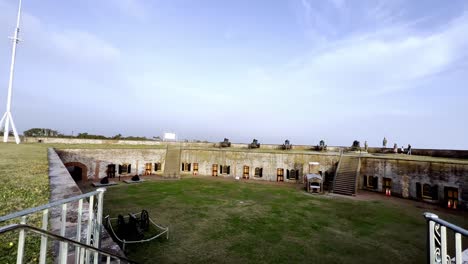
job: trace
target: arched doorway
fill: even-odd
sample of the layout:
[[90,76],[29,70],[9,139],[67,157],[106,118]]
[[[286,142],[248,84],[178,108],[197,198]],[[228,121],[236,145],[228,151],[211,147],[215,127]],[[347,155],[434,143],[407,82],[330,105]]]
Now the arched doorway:
[[74,181],[78,183],[80,182],[87,181],[87,168],[84,164],[77,162],[70,162],[64,164]]

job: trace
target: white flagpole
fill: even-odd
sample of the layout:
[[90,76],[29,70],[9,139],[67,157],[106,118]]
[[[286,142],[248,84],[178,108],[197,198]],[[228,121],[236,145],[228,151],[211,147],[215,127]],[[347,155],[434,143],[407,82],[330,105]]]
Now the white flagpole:
[[[8,89],[6,112],[3,117],[1,121],[5,121],[4,126],[4,142],[8,142],[9,126],[11,121],[11,124],[13,131],[16,143],[19,144],[20,140],[14,124],[13,118],[11,114],[11,109],[12,87],[13,83],[14,71],[16,52],[16,48],[19,41],[18,37],[20,29],[21,7],[22,0],[19,0],[19,5],[17,18],[17,22],[15,31],[13,39],[12,55],[10,71],[10,75]],[[4,125],[0,122],[0,128]]]

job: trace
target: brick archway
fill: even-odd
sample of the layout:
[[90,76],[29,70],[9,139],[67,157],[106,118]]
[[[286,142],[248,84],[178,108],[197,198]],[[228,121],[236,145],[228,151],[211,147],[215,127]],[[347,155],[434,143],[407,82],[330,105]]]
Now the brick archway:
[[82,163],[78,162],[69,162],[64,164],[66,168],[67,167],[79,167],[81,170],[81,181],[88,181],[88,176],[87,178],[88,172],[87,166]]

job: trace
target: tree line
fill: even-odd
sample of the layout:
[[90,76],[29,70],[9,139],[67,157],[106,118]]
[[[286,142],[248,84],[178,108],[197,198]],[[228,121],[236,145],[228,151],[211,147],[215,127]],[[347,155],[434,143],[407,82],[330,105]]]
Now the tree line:
[[47,128],[32,128],[23,132],[23,135],[27,137],[52,137],[69,138],[92,139],[103,139],[126,140],[152,140],[161,141],[161,137],[153,137],[152,139],[142,136],[129,136],[125,137],[121,133],[111,137],[107,137],[103,135],[91,134],[86,132],[78,133],[76,136],[72,135],[66,135],[59,132],[59,131]]

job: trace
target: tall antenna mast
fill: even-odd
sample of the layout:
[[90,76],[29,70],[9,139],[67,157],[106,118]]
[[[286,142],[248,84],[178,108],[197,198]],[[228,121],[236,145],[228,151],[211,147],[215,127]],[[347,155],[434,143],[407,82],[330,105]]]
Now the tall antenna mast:
[[15,59],[16,55],[16,49],[17,45],[20,40],[18,37],[20,29],[21,7],[21,0],[19,0],[19,5],[17,19],[17,23],[14,35],[11,39],[13,40],[12,54],[9,83],[6,109],[5,113],[0,121],[0,128],[4,127],[4,138],[3,142],[8,142],[9,128],[10,123],[13,131],[16,143],[19,145],[20,141],[11,113],[11,108],[12,88],[14,72]]

